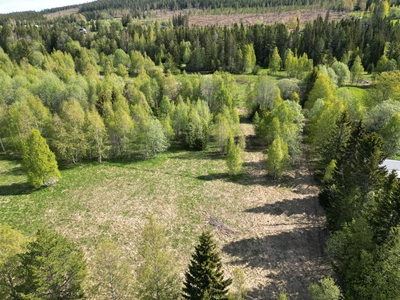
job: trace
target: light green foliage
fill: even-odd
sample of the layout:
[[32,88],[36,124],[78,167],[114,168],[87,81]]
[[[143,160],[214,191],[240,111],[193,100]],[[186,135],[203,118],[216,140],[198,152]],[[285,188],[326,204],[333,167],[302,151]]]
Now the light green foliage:
[[245,286],[246,284],[245,275],[242,269],[236,266],[232,273],[232,284],[229,295],[229,300],[244,300],[247,294],[247,290]]
[[319,281],[319,284],[315,284],[311,285],[309,289],[313,300],[337,300],[342,299],[340,290],[338,286],[337,286],[332,278],[328,277]]
[[241,173],[242,171],[243,157],[242,159],[243,151],[240,146],[240,145],[234,143],[232,138],[232,140],[228,148],[227,161],[226,161],[230,175],[237,175]]
[[308,59],[308,57],[307,53],[303,53],[300,57],[295,56],[291,50],[292,49],[288,49],[286,52],[284,65],[285,63],[285,70],[288,77],[295,77],[299,79],[303,79],[307,73],[311,72],[313,67],[313,64],[312,60]]
[[400,113],[400,103],[396,101],[388,100],[389,101],[384,101],[376,106],[368,112],[365,124],[367,131],[374,132],[380,132],[382,129],[392,117],[395,113]]
[[46,56],[44,64],[45,69],[57,75],[61,79],[65,82],[69,82],[70,78],[75,75],[75,64],[71,54],[67,53],[63,53],[63,52],[58,50],[53,52],[50,56]]
[[295,77],[296,75],[297,70],[298,66],[298,61],[297,57],[295,57],[291,49],[289,48],[286,52],[285,63],[284,61],[285,66],[285,70],[287,74],[288,77]]
[[300,158],[301,152],[301,140],[304,123],[304,117],[299,104],[292,101],[279,101],[271,112],[264,113],[262,119],[256,127],[256,134],[268,147],[279,135],[288,146],[289,154],[291,158],[291,162],[295,162]]
[[390,5],[388,1],[384,0],[385,1],[380,1],[376,3],[375,8],[372,15],[378,19],[382,19],[388,16],[389,14]]
[[335,88],[333,83],[329,76],[325,74],[321,73],[318,73],[317,78],[312,89],[311,90],[308,96],[308,99],[305,104],[305,108],[310,110],[313,106],[317,99],[321,99],[328,100],[333,98],[335,92]]
[[61,120],[64,127],[65,136],[58,136],[57,129],[54,133],[53,139],[57,140],[57,144],[63,144],[65,148],[65,152],[58,149],[58,153],[62,154],[62,158],[70,160],[74,163],[78,162],[81,157],[85,155],[87,148],[87,144],[85,132],[85,113],[82,107],[78,101],[74,99],[68,101],[63,103],[60,115]]
[[117,67],[116,74],[121,77],[126,78],[129,76],[128,71],[124,65],[122,64],[118,64]]
[[292,101],[299,104],[300,102],[300,98],[297,92],[293,92],[293,93],[290,98],[290,101]]
[[243,48],[243,70],[241,70],[245,73],[248,73],[252,71],[256,63],[256,58],[254,48],[252,44],[245,44]]
[[277,85],[280,90],[281,97],[285,100],[286,100],[290,99],[293,94],[293,93],[297,93],[297,97],[300,92],[299,81],[300,80],[292,79],[282,79],[277,82]]
[[277,300],[287,300],[288,299],[286,293],[282,292],[280,292],[279,297],[278,295]]
[[298,62],[298,67],[297,78],[302,79],[304,79],[305,76],[313,70],[313,63],[312,59],[309,59],[307,53],[303,53],[301,57],[299,57]]
[[224,105],[228,107],[228,108],[232,108],[233,104],[233,96],[235,92],[235,89],[231,89],[232,83],[233,78],[229,74],[225,73],[220,73],[216,72],[211,76],[205,76],[201,82],[201,90],[202,98],[208,103],[211,112],[216,114],[219,113]]
[[379,102],[384,101],[389,99],[396,100],[400,100],[400,84],[399,86],[400,78],[400,71],[396,70],[397,71],[383,72],[377,75],[374,82],[374,89],[376,92],[376,97]]
[[89,111],[87,112],[86,117],[86,122],[85,129],[87,137],[89,152],[94,155],[97,155],[98,161],[101,163],[107,149],[107,133],[105,125],[103,120],[96,109],[94,107]]
[[41,136],[39,131],[36,129],[32,129],[32,130],[28,137],[23,144],[23,163],[25,170],[26,168],[29,183],[34,187],[37,188],[43,185],[53,184],[55,182],[61,177],[54,154],[52,153],[47,144],[45,139]]
[[363,77],[364,69],[362,65],[360,56],[357,55],[350,70],[351,78],[351,82],[354,83],[354,82],[358,83]]
[[379,73],[385,71],[387,71],[386,67],[389,61],[389,60],[385,54],[383,54],[379,59],[377,63],[376,68],[375,67],[374,71]]
[[17,283],[19,282],[16,278],[16,269],[19,263],[19,260],[17,255],[24,252],[26,247],[27,242],[25,237],[18,231],[13,229],[9,226],[0,224],[0,298],[5,300],[12,299],[17,299],[17,293],[15,289]]
[[143,260],[137,270],[137,280],[136,293],[138,299],[148,300],[152,299],[157,300],[179,299],[181,285],[179,275],[175,267],[175,260],[169,248],[165,229],[156,222],[153,216],[150,216],[149,220],[143,230],[140,243],[139,254]]
[[109,103],[107,103],[104,115],[106,127],[108,132],[112,153],[115,155],[124,156],[128,156],[131,154],[133,145],[132,146],[133,137],[134,133],[135,123],[131,116],[128,104],[125,98],[119,97],[116,102],[112,105]]
[[254,88],[254,102],[258,105],[263,109],[267,109],[271,110],[274,107],[275,103],[281,101],[280,91],[274,81],[267,76],[262,76],[256,84]]
[[34,89],[34,94],[38,96],[47,107],[53,112],[57,112],[61,107],[62,102],[65,100],[64,96],[65,88],[65,84],[54,74],[48,71],[42,75],[43,76]]
[[[3,69],[0,69],[0,80],[2,83],[0,86],[0,104],[6,104],[11,103],[13,96],[13,91],[12,80],[10,76],[9,75],[5,73]],[[0,51],[2,51],[1,48]]]
[[224,105],[221,111],[215,118],[213,129],[213,134],[217,141],[221,154],[227,154],[227,143],[230,136],[235,136],[239,131],[239,119],[237,113],[237,108],[230,109]]
[[227,142],[230,136],[233,134],[232,129],[227,118],[227,117],[220,113],[215,117],[214,134],[217,140],[217,141],[219,148],[221,154],[225,154],[227,149]]
[[117,49],[114,54],[113,61],[113,65],[115,66],[119,66],[117,65],[121,64],[127,69],[129,69],[131,63],[129,55],[125,53],[122,49]]
[[183,292],[183,297],[190,300],[199,299],[215,299],[228,300],[227,296],[228,288],[232,281],[231,279],[224,279],[224,273],[222,269],[222,264],[216,243],[213,238],[213,237],[210,231],[201,233],[199,244],[195,248],[188,270],[185,274],[185,278]]
[[189,41],[185,41],[183,39],[180,43],[179,48],[180,48],[180,52],[182,59],[183,63],[186,64],[189,62],[191,54],[191,44]]
[[288,147],[286,143],[278,136],[272,143],[268,151],[267,165],[267,169],[270,175],[272,175],[275,179],[281,177],[286,169],[288,164],[289,158]]
[[92,287],[96,292],[96,294],[104,295],[104,299],[118,300],[131,299],[133,292],[133,280],[129,265],[129,261],[112,241],[102,241],[97,247],[93,262],[94,267],[93,278],[94,286]]
[[332,68],[328,66],[324,65],[318,65],[318,72],[322,73],[328,76],[331,80],[334,86],[337,86],[338,76]]
[[282,60],[279,54],[278,49],[279,48],[275,47],[272,54],[270,58],[268,67],[271,73],[271,74],[275,74],[280,70],[282,62]]
[[162,125],[158,119],[151,117],[148,123],[144,122],[139,124],[139,138],[138,142],[139,142],[140,151],[144,158],[147,159],[154,157],[159,153],[166,151],[169,145],[168,140],[164,133],[164,129]]
[[393,157],[397,155],[399,153],[400,149],[400,113],[395,113],[381,130],[380,133],[384,141],[384,144],[383,149],[387,154],[388,156]]
[[19,275],[21,283],[17,288],[26,299],[50,299],[80,299],[84,298],[83,283],[86,276],[86,261],[85,263],[83,252],[72,243],[57,233],[53,233],[46,230],[39,230],[35,235],[35,240],[31,242],[27,245],[27,251],[19,256],[21,263],[19,270]]
[[22,150],[22,146],[23,140],[27,138],[31,131],[34,126],[35,120],[33,115],[26,101],[16,102],[9,106],[8,113],[9,131],[12,137],[15,146],[17,150]]
[[337,84],[339,87],[344,85],[350,78],[350,71],[347,65],[341,62],[340,62],[337,61],[333,63],[331,67],[335,72],[337,76]]
[[184,130],[184,140],[185,144],[189,149],[198,150],[202,150],[206,148],[208,143],[209,135],[209,124],[211,120],[211,115],[206,102],[199,100],[191,104],[190,110],[188,113],[188,121],[185,129]]

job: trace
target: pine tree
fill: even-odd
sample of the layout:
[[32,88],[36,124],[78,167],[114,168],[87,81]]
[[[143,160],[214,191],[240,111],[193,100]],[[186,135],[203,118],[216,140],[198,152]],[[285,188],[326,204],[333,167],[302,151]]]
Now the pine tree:
[[27,171],[28,181],[33,187],[37,188],[45,184],[49,184],[53,183],[61,177],[61,175],[58,169],[57,162],[53,153],[49,148],[45,140],[37,129],[32,129],[31,133],[27,139],[24,143],[23,148],[23,163],[24,167]]
[[199,239],[200,243],[195,248],[195,253],[193,253],[189,268],[185,275],[185,279],[183,291],[183,298],[193,300],[216,299],[227,299],[228,286],[232,283],[232,279],[224,279],[224,274],[222,270],[222,265],[217,246],[210,231],[207,231],[202,233]]

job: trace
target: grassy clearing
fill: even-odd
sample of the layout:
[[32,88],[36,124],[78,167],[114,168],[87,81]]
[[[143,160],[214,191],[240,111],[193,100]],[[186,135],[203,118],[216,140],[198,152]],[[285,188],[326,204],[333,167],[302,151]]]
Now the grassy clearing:
[[[245,154],[245,172],[241,177],[232,178],[228,176],[225,162],[215,147],[203,152],[174,151],[162,155],[154,160],[130,162],[83,163],[61,169],[62,177],[58,183],[51,187],[32,191],[27,184],[20,160],[0,154],[0,200],[1,222],[7,223],[29,235],[41,227],[54,229],[75,242],[84,250],[89,263],[97,244],[106,238],[114,240],[131,262],[133,270],[137,264],[137,255],[138,238],[148,216],[153,213],[158,221],[166,227],[172,247],[177,254],[177,263],[183,273],[187,266],[197,238],[201,231],[211,226],[208,221],[210,217],[220,222],[236,233],[229,233],[214,227],[216,238],[221,247],[225,270],[229,276],[236,265],[244,269],[250,296],[265,299],[275,297],[282,288],[296,299],[309,299],[308,286],[329,272],[323,259],[324,227],[323,214],[316,202],[316,190],[303,166],[295,170],[281,182],[273,181],[266,176],[263,166],[264,155],[260,149],[253,147],[250,141],[248,150]],[[253,134],[251,125],[243,124],[246,135]]]

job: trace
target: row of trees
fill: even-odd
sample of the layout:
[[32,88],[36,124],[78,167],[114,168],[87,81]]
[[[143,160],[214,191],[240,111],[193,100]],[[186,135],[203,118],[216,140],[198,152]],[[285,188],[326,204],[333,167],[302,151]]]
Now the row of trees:
[[[320,17],[315,21],[307,23],[302,30],[299,23],[292,29],[283,24],[267,25],[258,24],[247,27],[239,23],[229,28],[221,28],[217,26],[197,27],[190,27],[185,23],[162,27],[157,23],[145,25],[136,23],[133,19],[123,20],[97,20],[86,23],[85,18],[77,15],[71,22],[51,22],[39,26],[31,25],[4,24],[1,29],[0,38],[0,47],[9,54],[12,61],[20,62],[25,56],[33,64],[40,66],[44,63],[42,55],[58,50],[65,51],[71,54],[74,60],[80,60],[83,54],[79,47],[90,49],[93,57],[104,68],[109,60],[116,69],[120,62],[131,75],[135,74],[128,61],[119,61],[117,65],[111,56],[122,56],[117,50],[130,54],[132,50],[138,51],[144,56],[148,55],[157,65],[163,64],[166,70],[177,71],[181,68],[191,71],[200,72],[227,71],[237,73],[244,73],[257,70],[256,65],[267,68],[271,65],[274,72],[281,67],[274,60],[277,51],[289,76],[302,77],[309,68],[309,58],[316,65],[323,63],[331,64],[334,58],[345,63],[350,67],[358,55],[364,68],[370,72],[379,67],[378,62],[383,54],[390,60],[393,68],[397,69],[400,56],[398,49],[400,25],[385,18],[373,18],[370,22],[357,19],[344,19],[340,21],[329,21],[329,11],[325,18]],[[89,28],[89,34],[83,34],[76,28],[85,25]],[[76,70],[84,74],[85,68],[76,64]],[[298,65],[292,60],[292,56],[298,58]]]
[[[158,153],[165,151],[172,142],[179,141],[184,147],[201,150],[207,147],[210,136],[216,137],[222,154],[226,154],[229,138],[240,137],[238,112],[235,107],[237,98],[236,87],[232,76],[225,73],[218,73],[204,77],[183,75],[179,84],[171,74],[166,76],[148,59],[135,52],[127,60],[134,61],[139,75],[133,79],[126,79],[114,73],[115,68],[111,68],[104,78],[94,77],[84,77],[76,73],[71,55],[57,51],[46,57],[45,70],[34,68],[26,62],[19,67],[13,65],[6,54],[2,53],[5,68],[0,73],[2,81],[0,101],[0,141],[3,150],[12,150],[21,151],[24,142],[33,129],[37,129],[47,141],[58,160],[64,160],[75,162],[85,158],[96,158],[101,162],[104,157],[131,157],[139,155],[144,158],[154,157]],[[75,63],[85,65],[86,73],[97,66],[84,58]]]
[[[104,241],[98,244],[95,256],[91,261],[92,269],[88,274],[87,263],[81,250],[74,244],[59,234],[46,230],[38,230],[32,239],[25,238],[19,231],[0,224],[0,295],[2,299],[83,299],[87,296],[108,299],[226,299],[230,299],[243,299],[245,292],[243,280],[243,273],[240,269],[234,271],[235,289],[229,292],[229,288],[233,279],[225,278],[217,245],[210,231],[203,232],[192,256],[183,284],[179,273],[175,266],[175,258],[169,247],[165,229],[156,222],[154,218],[150,217],[148,223],[144,228],[141,237],[139,251],[141,263],[136,269],[136,283],[133,279],[128,259],[122,255],[117,246],[112,241]],[[85,282],[91,282],[89,287]]]
[[[394,82],[398,76],[398,71],[385,71],[376,74],[374,83],[363,96],[353,96],[346,87],[338,89],[341,66],[335,63],[330,66],[319,66],[305,79],[305,85],[310,87],[305,103],[307,122],[305,129],[307,142],[315,176],[320,188],[319,200],[326,212],[330,237],[327,244],[327,252],[344,288],[344,296],[348,299],[394,299],[399,297],[397,286],[399,281],[398,267],[400,262],[398,258],[399,243],[398,220],[399,210],[398,181],[395,174],[390,174],[380,165],[386,156],[396,157],[399,152],[397,131],[399,102],[393,90],[398,86]],[[357,58],[346,76],[355,82],[360,74],[361,59]],[[385,90],[391,95],[386,97]],[[387,61],[383,55],[381,61]],[[369,282],[375,282],[372,287]]]

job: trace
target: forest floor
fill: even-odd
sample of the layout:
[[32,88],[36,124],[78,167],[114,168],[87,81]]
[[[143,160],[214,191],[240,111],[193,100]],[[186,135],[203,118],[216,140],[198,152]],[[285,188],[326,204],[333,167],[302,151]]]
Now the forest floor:
[[274,180],[266,175],[264,166],[265,156],[264,147],[258,144],[251,124],[242,123],[241,127],[247,138],[247,148],[245,153],[244,174],[237,177],[228,176],[224,158],[213,145],[206,151],[197,152],[171,149],[171,151],[151,160],[91,162],[82,162],[75,165],[61,166],[62,178],[52,187],[34,190],[29,187],[19,157],[0,154],[0,222],[8,224],[29,235],[35,232],[38,228],[45,227],[59,232],[78,244],[84,251],[90,268],[97,244],[104,239],[112,239],[131,263],[133,271],[140,261],[137,254],[141,231],[150,213],[167,229],[167,234],[177,258],[177,266],[183,273],[186,269],[200,233],[205,229],[213,228],[216,241],[220,245],[225,272],[230,277],[236,265],[244,270],[249,299],[275,299],[281,291],[286,292],[290,299],[310,299],[308,287],[331,272],[324,253],[326,235],[324,214],[317,201],[317,189],[309,173],[305,158],[281,180]]

